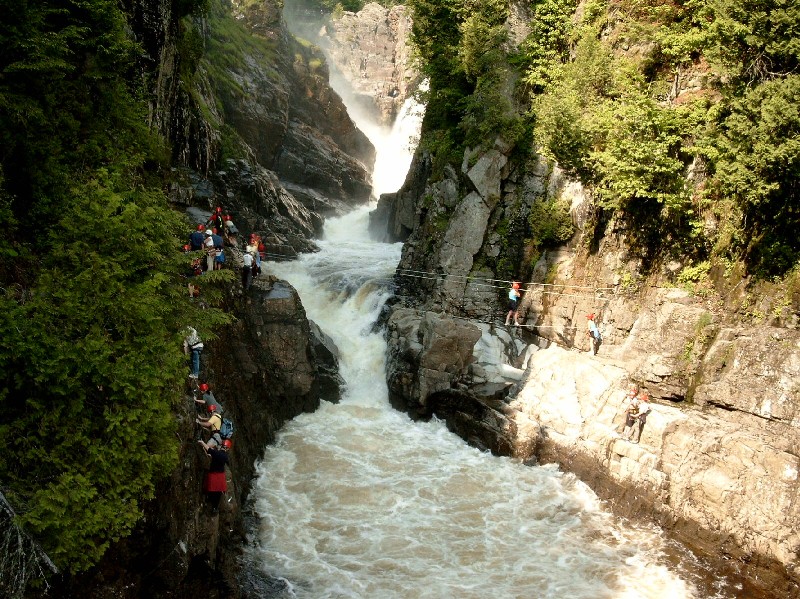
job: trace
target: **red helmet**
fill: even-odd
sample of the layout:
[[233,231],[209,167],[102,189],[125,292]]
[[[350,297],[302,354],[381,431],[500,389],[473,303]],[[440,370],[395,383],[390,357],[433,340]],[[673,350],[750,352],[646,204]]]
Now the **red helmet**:
[[184,244],[183,246],[183,250],[185,251],[189,251],[191,248],[192,247],[188,244]]
[[222,447],[229,449],[232,447],[232,441],[229,439],[224,439],[222,442]]
[[231,220],[231,216],[226,214],[226,215],[223,216],[223,220],[225,221],[229,221]]
[[210,404],[207,408],[208,412],[215,412],[217,408],[218,407],[214,404]]
[[515,290],[520,288],[520,284],[517,282],[513,282],[512,284],[512,288],[515,289]]
[[217,214],[222,212],[222,209],[219,205],[216,209]]
[[199,385],[199,390],[204,392],[209,390],[209,385],[206,383],[203,383]]
[[202,224],[198,224],[196,230],[199,231],[204,231],[205,227],[206,226]]

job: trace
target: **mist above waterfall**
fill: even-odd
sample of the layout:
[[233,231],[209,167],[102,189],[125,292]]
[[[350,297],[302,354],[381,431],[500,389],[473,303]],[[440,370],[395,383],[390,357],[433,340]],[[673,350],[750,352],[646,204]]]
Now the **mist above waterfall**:
[[[341,97],[353,122],[369,139],[377,151],[372,180],[372,194],[377,199],[381,194],[397,191],[405,180],[418,140],[424,108],[413,96],[404,99],[392,122],[387,124],[387,115],[394,114],[394,109],[387,113],[387,104],[394,107],[408,89],[406,82],[398,91],[395,60],[397,55],[391,53],[371,55],[369,59],[370,69],[365,68],[358,70],[360,91],[353,84],[353,64],[342,71],[331,51],[331,40],[327,34],[330,17],[301,2],[284,9],[284,17],[290,30],[294,34],[318,45],[326,56],[328,66],[330,87]],[[387,70],[395,76],[370,80],[370,75],[380,72],[385,77]],[[379,68],[381,61],[385,62],[384,68]],[[371,93],[365,93],[364,88],[369,89]]]

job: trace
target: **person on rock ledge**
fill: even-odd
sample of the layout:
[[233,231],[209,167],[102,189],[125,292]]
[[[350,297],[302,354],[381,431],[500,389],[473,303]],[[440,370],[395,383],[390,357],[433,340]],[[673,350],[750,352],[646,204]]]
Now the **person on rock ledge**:
[[599,329],[595,321],[596,317],[595,313],[591,313],[586,316],[587,320],[587,326],[588,330],[587,333],[590,338],[590,350],[594,356],[596,355],[602,341],[602,337]]
[[631,441],[631,436],[634,432],[634,427],[638,427],[639,422],[638,418],[640,407],[640,400],[637,392],[629,393],[628,396],[628,402],[625,411],[625,425],[623,430],[622,437],[624,440]]
[[225,468],[229,460],[228,452],[232,446],[232,442],[228,439],[224,439],[219,448],[210,446],[203,444],[204,451],[211,459],[209,470],[206,474],[204,482],[204,491],[206,492],[212,511],[212,515],[218,513],[219,505],[222,496],[227,490],[227,484]]
[[650,398],[646,392],[642,392],[639,396],[639,405],[638,414],[636,422],[633,426],[633,436],[632,443],[639,443],[640,438],[649,413],[651,409]]
[[508,311],[505,322],[505,326],[509,326],[512,315],[514,320],[514,326],[520,326],[517,314],[519,300],[521,295],[519,291],[520,287],[520,283],[516,281],[512,283],[508,296],[509,299],[508,304]]

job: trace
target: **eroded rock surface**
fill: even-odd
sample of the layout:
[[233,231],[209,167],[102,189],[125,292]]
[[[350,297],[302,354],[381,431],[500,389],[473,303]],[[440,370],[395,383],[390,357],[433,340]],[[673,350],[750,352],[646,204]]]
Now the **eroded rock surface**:
[[327,22],[321,32],[319,43],[324,45],[334,67],[352,86],[358,106],[375,116],[377,121],[385,125],[391,125],[395,120],[404,102],[416,88],[418,78],[411,66],[411,50],[407,42],[411,29],[411,19],[405,6],[399,5],[387,8],[373,2],[367,4],[357,13],[345,12]]

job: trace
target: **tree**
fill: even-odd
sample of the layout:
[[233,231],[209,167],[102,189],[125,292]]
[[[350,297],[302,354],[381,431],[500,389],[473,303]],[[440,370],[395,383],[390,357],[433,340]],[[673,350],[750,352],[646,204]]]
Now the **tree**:
[[32,532],[63,570],[80,571],[97,562],[111,542],[127,534],[141,515],[142,503],[152,496],[155,484],[175,464],[176,448],[174,409],[186,369],[180,351],[181,329],[190,322],[203,333],[228,318],[217,309],[203,310],[189,301],[181,277],[189,259],[177,250],[188,226],[171,208],[162,191],[160,142],[146,129],[146,104],[140,97],[134,59],[136,48],[127,35],[125,16],[116,0],[21,1],[9,4],[0,25],[0,205],[0,222],[6,229],[0,243],[0,309],[5,317],[0,320],[0,432],[8,447],[0,468],[2,491],[20,515],[19,522]]

